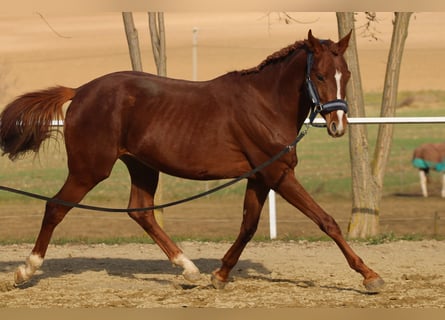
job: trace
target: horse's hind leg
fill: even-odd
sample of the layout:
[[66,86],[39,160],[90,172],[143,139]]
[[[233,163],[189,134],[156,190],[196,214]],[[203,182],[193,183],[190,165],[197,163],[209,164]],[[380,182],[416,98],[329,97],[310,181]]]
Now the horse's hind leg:
[[224,287],[227,282],[229,274],[232,269],[238,261],[241,254],[247,244],[256,232],[262,208],[266,199],[270,189],[260,181],[253,180],[249,180],[247,186],[244,202],[243,217],[239,235],[234,243],[222,259],[222,266],[213,272],[212,277],[212,283],[214,287],[219,289]]
[[377,292],[384,286],[384,282],[378,274],[365,265],[363,261],[352,249],[347,243],[342,235],[341,231],[335,220],[322,209],[311,197],[298,182],[292,173],[288,173],[282,181],[278,188],[277,192],[290,203],[301,211],[318,225],[322,231],[323,231],[334,240],[341,250],[351,268],[360,273],[364,278],[363,284],[365,285],[366,289],[372,292]]
[[[41,228],[34,246],[31,253],[27,259],[25,265],[19,266],[14,275],[14,281],[17,286],[29,280],[38,268],[42,265],[51,237],[56,226],[60,223],[71,208],[51,202],[47,202]],[[84,179],[79,179],[73,175],[69,175],[64,185],[59,192],[54,198],[74,203],[80,202],[87,192],[93,188],[99,181],[87,183],[88,180]]]
[[428,171],[420,169],[422,170],[419,170],[419,174],[421,189],[423,197],[428,197],[427,186],[427,172]]
[[[158,224],[155,218],[153,209],[145,211],[133,211],[129,212],[129,216],[137,222],[159,246],[173,263],[184,268],[183,276],[190,281],[197,281],[200,277],[200,273],[198,269],[191,260],[189,260]],[[129,208],[141,208],[153,206],[154,195],[156,190],[159,176],[159,172],[148,167],[130,156],[123,156],[121,159],[126,165],[129,171],[131,179],[131,191],[129,204]]]

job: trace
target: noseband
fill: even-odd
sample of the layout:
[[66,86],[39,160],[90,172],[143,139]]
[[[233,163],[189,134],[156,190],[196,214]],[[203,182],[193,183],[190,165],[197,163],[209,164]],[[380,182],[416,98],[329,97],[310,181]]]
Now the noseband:
[[348,105],[346,101],[342,99],[336,99],[323,104],[320,100],[317,89],[313,83],[310,77],[310,73],[313,63],[313,52],[308,51],[307,56],[306,81],[306,85],[308,93],[313,105],[311,113],[309,119],[311,124],[314,125],[313,121],[318,114],[329,113],[333,111],[340,110],[344,111],[346,114],[348,111]]

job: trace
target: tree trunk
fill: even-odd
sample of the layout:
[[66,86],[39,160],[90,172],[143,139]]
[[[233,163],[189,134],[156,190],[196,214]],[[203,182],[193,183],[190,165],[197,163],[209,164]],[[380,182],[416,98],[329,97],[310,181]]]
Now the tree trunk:
[[157,74],[161,76],[166,76],[166,54],[165,35],[164,16],[162,12],[155,13],[153,12],[148,12],[149,20],[149,26],[151,41],[152,45],[153,55],[157,69]]
[[[405,43],[408,33],[409,20],[412,12],[396,12],[389,55],[387,65],[384,86],[380,117],[393,117],[396,113],[398,87],[401,64]],[[384,174],[388,159],[392,143],[393,129],[394,124],[381,124],[379,127],[376,149],[375,150],[372,168],[376,181],[381,189],[383,186]]]
[[[352,190],[352,213],[348,230],[349,237],[365,237],[366,235],[378,233],[378,204],[376,200],[377,189],[371,172],[367,129],[366,125],[354,125],[349,127],[349,141],[351,168]],[[365,113],[364,100],[361,79],[354,26],[354,12],[338,12],[337,16],[340,38],[344,37],[347,33],[353,30],[348,49],[345,53],[345,58],[348,64],[351,75],[347,88],[347,99],[349,106],[349,116],[354,117],[365,117]]]
[[138,34],[137,30],[135,27],[132,12],[123,12],[122,14],[126,35],[130,56],[132,66],[132,70],[137,71],[143,71],[141,57],[139,45]]
[[[370,161],[367,131],[365,125],[355,125],[349,127],[352,186],[352,212],[348,230],[349,238],[364,238],[377,235],[379,231],[379,209],[382,195],[384,174],[391,146],[392,134],[392,125],[380,125],[378,138],[374,152],[372,166]],[[403,50],[408,28],[410,13],[396,13],[390,52],[389,54],[381,110],[381,116],[393,116],[395,112],[397,88]],[[350,41],[349,49],[345,52],[345,57],[351,72],[351,77],[347,89],[347,99],[349,104],[351,117],[365,117],[364,102],[356,43],[355,32]],[[339,36],[341,38],[354,28],[354,13],[348,12],[344,13],[337,13]]]

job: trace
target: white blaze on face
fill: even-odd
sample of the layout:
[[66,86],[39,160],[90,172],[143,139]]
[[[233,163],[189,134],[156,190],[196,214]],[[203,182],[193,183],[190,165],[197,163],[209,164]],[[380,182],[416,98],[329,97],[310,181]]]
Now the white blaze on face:
[[[336,70],[335,76],[337,92],[337,99],[342,99],[341,94],[341,80],[342,74],[340,71]],[[338,124],[338,130],[341,131],[343,130],[343,124],[342,120],[344,113],[344,111],[342,110],[337,110],[337,115],[339,123]]]
[[334,76],[336,81],[337,93],[337,99],[341,99],[341,81],[342,73],[337,70],[336,71],[335,76]]

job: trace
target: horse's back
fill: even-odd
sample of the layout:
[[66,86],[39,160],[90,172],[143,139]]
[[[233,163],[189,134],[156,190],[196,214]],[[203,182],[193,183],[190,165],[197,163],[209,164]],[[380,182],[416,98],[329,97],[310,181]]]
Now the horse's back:
[[[228,103],[219,101],[220,97],[214,82],[195,82],[165,78],[141,72],[117,72],[96,79],[80,87],[67,112],[65,130],[68,153],[74,154],[78,148],[78,141],[84,141],[88,135],[88,149],[107,153],[107,157],[111,159],[124,154],[130,154],[150,165],[170,174],[199,179],[205,179],[236,176],[250,168],[246,163],[238,142],[240,138],[231,128],[235,122],[233,118],[234,112]],[[240,163],[229,171],[225,167],[225,162]]]
[[[131,120],[133,126],[137,125],[137,121],[144,121],[146,127],[151,120],[155,117],[163,117],[167,118],[169,113],[174,112],[173,108],[180,109],[181,105],[180,97],[184,97],[190,90],[190,85],[185,81],[169,79],[147,73],[131,71],[122,71],[104,75],[89,82],[76,89],[76,94],[67,110],[66,121],[68,128],[81,127],[85,124],[89,123],[99,129],[112,123],[122,125]],[[100,122],[101,126],[97,127]]]

